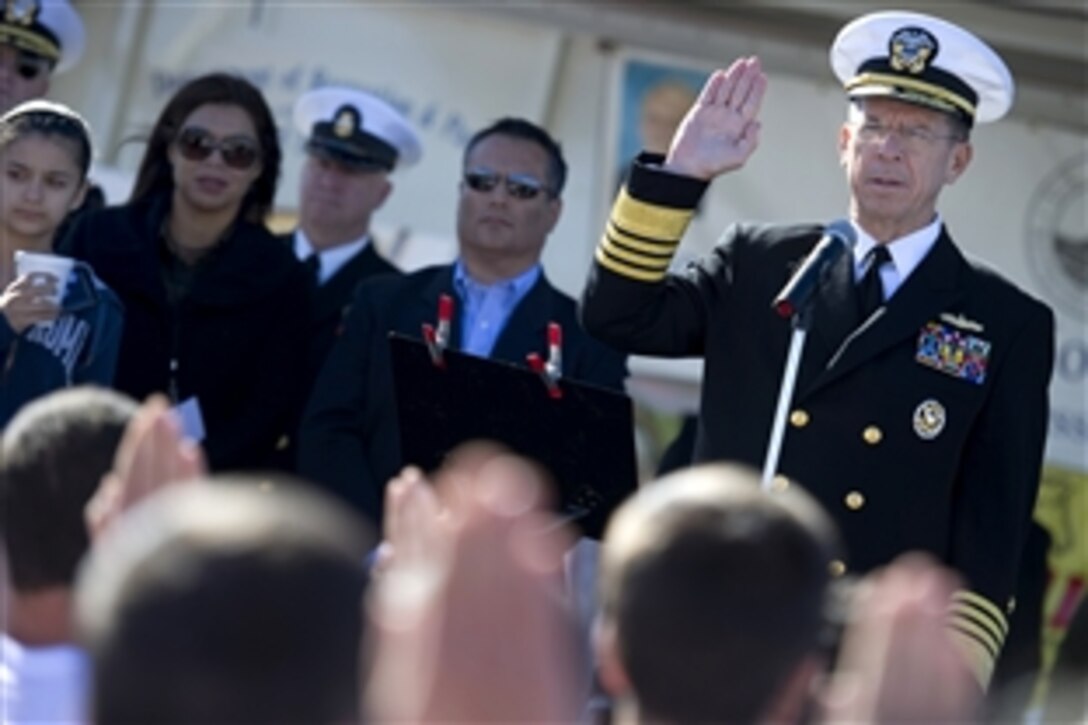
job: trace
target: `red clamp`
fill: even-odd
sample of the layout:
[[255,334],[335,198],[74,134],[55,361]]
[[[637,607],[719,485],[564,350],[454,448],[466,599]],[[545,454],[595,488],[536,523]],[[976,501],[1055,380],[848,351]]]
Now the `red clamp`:
[[562,332],[561,327],[558,323],[552,322],[548,326],[548,362],[543,361],[539,354],[534,352],[527,355],[527,362],[530,368],[539,375],[547,388],[550,396],[554,399],[562,399],[562,391],[557,383],[562,376]]
[[422,329],[423,339],[426,344],[433,363],[436,367],[445,368],[444,350],[448,347],[449,343],[453,310],[453,300],[450,295],[444,294],[439,297],[437,328],[429,323],[422,323]]

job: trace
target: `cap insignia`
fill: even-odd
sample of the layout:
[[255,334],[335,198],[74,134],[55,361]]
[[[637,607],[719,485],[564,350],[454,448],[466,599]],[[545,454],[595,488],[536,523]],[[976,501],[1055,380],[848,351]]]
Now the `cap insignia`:
[[938,52],[938,45],[935,36],[923,28],[915,27],[904,27],[896,31],[891,37],[889,44],[889,59],[891,68],[896,71],[909,73],[915,75],[923,73],[936,56]]
[[338,110],[333,123],[333,132],[336,137],[341,138],[350,138],[355,134],[356,130],[361,124],[361,118],[358,112],[354,107],[348,106],[343,106]]
[[10,25],[17,25],[30,26],[34,24],[41,9],[39,0],[4,0],[3,22]]

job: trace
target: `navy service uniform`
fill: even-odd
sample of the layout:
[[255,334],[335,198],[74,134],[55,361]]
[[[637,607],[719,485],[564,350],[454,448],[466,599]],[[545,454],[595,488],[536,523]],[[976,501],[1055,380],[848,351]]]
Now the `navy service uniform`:
[[[849,559],[834,564],[835,573],[870,570],[909,550],[926,550],[964,576],[966,588],[957,593],[950,625],[982,684],[987,682],[1006,635],[1020,559],[1037,491],[1048,417],[1048,385],[1053,362],[1054,324],[1052,311],[991,270],[964,257],[944,227],[934,245],[888,301],[865,320],[860,316],[851,255],[845,254],[831,267],[813,301],[812,319],[786,429],[775,490],[799,482],[822,502],[841,528]],[[582,318],[587,330],[608,344],[634,354],[706,357],[695,460],[734,460],[763,467],[792,327],[772,310],[772,301],[823,233],[821,225],[733,225],[713,251],[680,274],[668,274],[667,267],[707,183],[659,169],[660,158],[642,156],[615,203],[584,294]],[[894,37],[904,25],[915,40],[926,16],[888,13],[854,31]],[[874,84],[893,84],[887,58],[860,64]],[[936,80],[906,77],[902,87],[888,86],[886,95],[919,94]],[[953,51],[960,37],[940,36]],[[972,100],[953,94],[956,109]],[[856,87],[875,93],[864,81]]]
[[[407,118],[381,99],[358,89],[336,86],[328,86],[311,90],[299,97],[294,106],[293,121],[298,132],[306,138],[306,152],[353,174],[386,174],[414,165],[422,156],[422,147],[417,133]],[[301,260],[310,267],[314,281],[300,397],[289,430],[280,437],[278,466],[293,469],[296,456],[296,433],[303,409],[319,373],[341,329],[347,308],[358,285],[372,277],[385,274],[400,275],[400,270],[378,252],[369,233],[322,250],[315,250],[301,228],[277,238]],[[349,246],[358,247],[352,254]]]
[[[365,92],[347,87],[331,86],[312,90],[302,95],[295,104],[293,120],[297,130],[307,138],[306,149],[308,154],[324,159],[357,173],[388,173],[414,165],[421,158],[422,148],[418,135],[411,123],[395,109],[380,99]],[[373,240],[366,236],[362,248],[330,274],[323,274],[315,286],[311,315],[311,330],[307,385],[313,382],[334,341],[345,310],[358,284],[367,278],[381,274],[399,274],[399,270],[374,248]],[[303,261],[315,251],[298,231],[280,238]]]
[[[368,243],[361,251],[353,256],[325,282],[314,287],[311,300],[306,364],[303,376],[307,390],[311,387],[317,376],[342,327],[347,308],[357,287],[365,280],[382,274],[401,275],[400,271],[375,250],[372,243]],[[292,249],[297,231],[276,237],[286,247]]]

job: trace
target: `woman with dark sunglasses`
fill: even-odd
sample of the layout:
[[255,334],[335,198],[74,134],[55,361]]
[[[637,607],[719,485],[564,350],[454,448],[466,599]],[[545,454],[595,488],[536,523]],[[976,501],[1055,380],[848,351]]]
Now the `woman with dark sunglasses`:
[[63,247],[88,262],[125,302],[127,315],[115,387],[140,399],[154,392],[166,392],[177,407],[187,433],[202,440],[213,470],[264,467],[296,408],[310,289],[303,266],[266,229],[263,222],[272,207],[281,158],[274,120],[259,90],[242,78],[216,73],[194,79],[174,93],[154,125],[129,204],[86,215],[75,224]]

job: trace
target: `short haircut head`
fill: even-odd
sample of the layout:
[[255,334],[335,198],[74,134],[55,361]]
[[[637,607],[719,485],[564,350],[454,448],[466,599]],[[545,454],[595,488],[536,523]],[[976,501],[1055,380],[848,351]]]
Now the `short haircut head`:
[[525,119],[506,117],[498,120],[474,134],[466,145],[463,156],[463,164],[467,162],[468,156],[479,143],[491,136],[499,135],[535,143],[545,151],[548,159],[548,177],[547,182],[552,198],[559,198],[565,185],[567,169],[560,144],[543,128]]
[[0,440],[0,531],[6,548],[13,587],[19,591],[32,591],[52,587],[68,587],[73,584],[78,563],[88,549],[89,541],[83,511],[105,474],[111,469],[115,450],[137,404],[122,394],[99,388],[85,387],[60,390],[29,403],[10,421]]
[[832,559],[837,547],[833,525],[814,500],[794,488],[780,494],[762,493],[755,475],[745,469],[720,464],[689,468],[648,485],[620,508],[609,525],[603,547],[601,569],[602,621],[615,632],[618,655],[644,717],[681,723],[719,721],[755,722],[806,656],[818,652]]
[[81,575],[77,595],[77,625],[94,663],[93,721],[101,725],[124,722],[200,723],[225,722],[333,722],[353,719],[358,710],[359,657],[366,572],[362,562],[368,543],[356,518],[316,493],[290,481],[236,477],[180,487],[155,496],[129,513],[96,546]]

